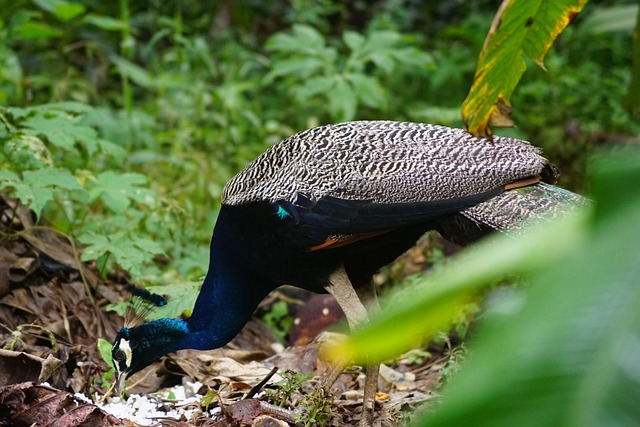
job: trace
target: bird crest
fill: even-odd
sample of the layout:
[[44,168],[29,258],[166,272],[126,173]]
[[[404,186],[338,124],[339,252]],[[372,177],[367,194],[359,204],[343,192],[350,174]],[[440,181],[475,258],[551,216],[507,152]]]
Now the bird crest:
[[165,297],[161,295],[153,293],[142,287],[137,286],[131,283],[125,284],[125,290],[132,295],[127,307],[124,318],[124,328],[131,328],[139,325],[144,322],[148,314],[158,307],[162,307],[166,305],[167,301]]

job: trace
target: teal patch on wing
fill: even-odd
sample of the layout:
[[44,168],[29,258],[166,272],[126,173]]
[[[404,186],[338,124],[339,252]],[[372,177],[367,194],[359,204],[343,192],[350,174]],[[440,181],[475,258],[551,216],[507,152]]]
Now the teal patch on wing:
[[283,220],[291,216],[284,208],[284,207],[280,205],[276,213],[279,219]]

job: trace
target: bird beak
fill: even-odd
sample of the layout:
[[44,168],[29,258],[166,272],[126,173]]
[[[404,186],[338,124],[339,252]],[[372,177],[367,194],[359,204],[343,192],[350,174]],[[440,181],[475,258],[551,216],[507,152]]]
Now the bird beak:
[[126,382],[127,376],[127,372],[121,372],[117,371],[116,374],[116,391],[118,395],[119,396],[120,396],[124,393],[125,389]]

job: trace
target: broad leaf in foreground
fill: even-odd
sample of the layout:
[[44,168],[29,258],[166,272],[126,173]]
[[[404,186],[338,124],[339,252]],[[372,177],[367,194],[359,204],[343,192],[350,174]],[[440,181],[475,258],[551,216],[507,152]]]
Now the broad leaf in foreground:
[[512,238],[497,234],[464,251],[438,270],[419,278],[412,284],[396,290],[382,303],[383,308],[380,314],[374,317],[367,327],[352,335],[349,339],[334,349],[336,355],[352,357],[362,361],[366,359],[385,360],[410,349],[427,339],[435,337],[441,331],[449,329],[464,304],[473,299],[478,291],[507,276],[519,273],[528,273],[555,258],[563,257],[580,244],[584,236],[587,216],[583,213]]
[[589,238],[580,248],[557,260],[535,276],[520,308],[507,312],[505,302],[496,305],[478,333],[469,362],[444,392],[446,400],[422,425],[431,426],[472,425],[479,426],[516,425],[521,426],[636,426],[640,424],[640,407],[637,403],[640,387],[640,252],[637,242],[640,238],[640,194],[633,183],[640,179],[640,163],[637,156],[627,163],[621,160],[611,165],[594,184],[598,206]]

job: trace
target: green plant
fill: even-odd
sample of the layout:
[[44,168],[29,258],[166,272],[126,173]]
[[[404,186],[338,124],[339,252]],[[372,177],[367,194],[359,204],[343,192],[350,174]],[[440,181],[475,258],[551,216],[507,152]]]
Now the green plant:
[[431,357],[431,353],[425,350],[414,349],[406,353],[403,357],[403,362],[410,365],[415,364],[420,365],[427,359]]
[[280,373],[283,379],[273,385],[276,389],[268,389],[266,392],[273,400],[275,404],[281,407],[285,405],[293,393],[301,390],[303,383],[309,380],[313,375],[306,375],[288,370]]
[[298,406],[302,408],[302,412],[296,415],[296,421],[306,427],[317,425],[329,425],[332,419],[332,411],[333,397],[330,393],[326,395],[324,389],[318,389],[315,393],[306,394],[300,402]]
[[4,325],[0,323],[0,326],[4,327],[10,332],[12,336],[12,340],[6,344],[5,344],[4,348],[11,350],[15,350],[19,345],[25,348],[27,347],[21,337],[24,333],[24,330],[29,328],[34,329],[40,330],[45,333],[49,340],[51,344],[54,351],[58,351],[58,344],[54,334],[50,330],[45,327],[41,325],[33,324],[25,324],[17,325],[14,330],[9,329]]
[[[596,209],[588,216],[584,213],[556,224],[543,224],[525,237],[512,238],[502,237],[478,246],[427,279],[430,291],[410,289],[403,304],[394,304],[370,329],[361,331],[356,336],[367,355],[387,353],[393,340],[386,339],[383,349],[375,344],[388,326],[408,340],[414,339],[416,331],[412,328],[396,329],[398,323],[421,325],[443,322],[462,295],[501,276],[508,270],[521,272],[531,279],[531,286],[521,292],[499,293],[491,302],[487,316],[476,334],[464,368],[452,378],[444,392],[448,399],[419,425],[565,425],[569,426],[602,425],[612,420],[627,419],[637,421],[640,415],[631,401],[611,397],[633,396],[639,388],[638,381],[626,370],[624,362],[638,357],[637,348],[628,345],[640,320],[636,307],[640,302],[637,290],[638,250],[635,243],[640,237],[639,223],[635,220],[640,212],[640,194],[633,185],[640,177],[640,152],[630,149],[599,162],[593,184]],[[437,313],[437,322],[424,320],[424,313]],[[422,320],[408,319],[420,312]]]
[[101,385],[105,388],[110,388],[115,375],[115,370],[113,367],[112,352],[111,354],[112,345],[110,342],[102,338],[98,338],[96,345],[100,355],[103,360],[107,365],[109,369],[101,375]]
[[294,320],[289,314],[288,304],[284,301],[276,301],[271,307],[262,317],[262,319],[265,324],[278,338],[282,343],[285,337],[293,325]]
[[[138,174],[109,171],[94,174],[88,168],[95,167],[95,163],[122,161],[124,150],[99,137],[95,129],[82,123],[83,116],[92,110],[86,105],[75,103],[58,103],[26,108],[4,108],[0,110],[0,116],[3,126],[0,130],[0,141],[3,145],[0,160],[4,170],[0,172],[0,188],[11,191],[15,197],[32,209],[39,218],[45,212],[48,220],[59,226],[66,222],[65,229],[88,247],[82,254],[82,260],[98,260],[102,273],[106,272],[107,260],[111,259],[137,277],[142,273],[140,266],[151,261],[154,256],[164,251],[158,244],[134,231],[148,216],[147,209],[158,209],[160,205],[157,194],[144,186],[148,183],[145,176]],[[121,215],[99,222],[91,214],[100,216],[107,214]]]
[[275,404],[281,407],[285,406],[294,393],[302,393],[303,397],[297,405],[298,410],[295,413],[295,418],[297,423],[307,426],[318,425],[327,425],[332,418],[332,410],[333,397],[329,394],[328,396],[322,389],[318,389],[311,393],[305,393],[302,389],[304,383],[311,379],[312,374],[305,375],[294,371],[286,371],[281,373],[282,380],[274,384],[275,389],[271,389],[267,390],[267,395],[273,400]]
[[267,84],[281,78],[287,78],[287,86],[291,87],[295,100],[306,109],[318,103],[312,101],[314,97],[325,97],[328,102],[328,112],[333,120],[346,121],[355,117],[359,105],[384,111],[388,96],[383,88],[383,77],[394,72],[403,67],[418,74],[432,64],[431,56],[413,46],[400,34],[393,31],[373,30],[367,35],[349,31],[343,33],[341,42],[336,46],[330,45],[323,35],[312,27],[305,25],[294,25],[291,33],[279,33],[272,36],[266,44],[266,48],[274,52],[271,69],[266,78]]

